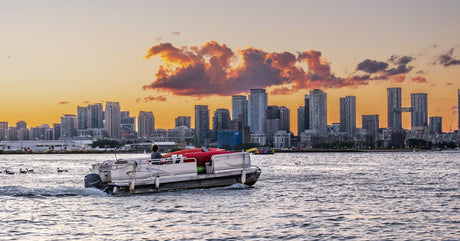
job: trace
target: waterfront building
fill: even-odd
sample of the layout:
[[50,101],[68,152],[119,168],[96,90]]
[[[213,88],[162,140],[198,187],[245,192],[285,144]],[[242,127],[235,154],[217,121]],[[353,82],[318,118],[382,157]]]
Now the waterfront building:
[[77,119],[76,115],[70,115],[68,114],[61,117],[60,140],[66,140],[71,139],[75,136],[77,135]]
[[256,144],[258,144],[260,146],[265,146],[267,142],[267,138],[265,134],[266,133],[260,132],[256,132],[258,133],[251,133],[250,135],[251,139],[251,143]]
[[120,125],[122,137],[126,139],[134,139],[136,136],[136,130],[135,117],[131,117],[129,111],[122,111],[121,114]]
[[209,119],[210,119],[209,110],[207,105],[195,105],[195,146],[206,146],[210,143],[209,136],[209,132],[210,128]]
[[0,141],[4,141],[7,140],[7,134],[8,126],[8,122],[0,122]]
[[287,131],[283,130],[282,130],[275,132],[274,137],[273,148],[278,149],[283,149],[290,148],[291,146],[291,133]]
[[250,127],[251,133],[260,133],[264,131],[264,127],[265,113],[268,103],[268,96],[265,89],[251,89],[248,102],[248,123]]
[[412,129],[416,128],[417,127],[427,127],[428,125],[428,109],[427,94],[425,93],[412,93],[411,96],[411,106],[412,110],[411,115],[411,125]]
[[219,131],[228,130],[230,129],[230,113],[228,109],[220,108],[222,109],[217,109],[214,113],[213,119],[212,138],[213,141],[217,141],[217,136]]
[[239,95],[233,95],[232,98],[232,120],[236,120],[242,118],[243,122],[244,125],[248,125],[248,101],[246,97],[247,96]]
[[226,148],[230,147],[231,150],[242,143],[242,133],[237,131],[229,130],[219,130],[217,134],[217,147],[220,148]]
[[402,105],[401,104],[401,88],[387,88],[387,96],[388,118],[388,128],[390,128],[396,130],[401,130],[402,128],[402,120],[401,109]]
[[442,133],[442,117],[439,116],[429,117],[429,129],[431,133]]
[[313,89],[315,90],[310,91],[309,100],[309,122],[310,128],[308,129],[314,130],[315,133],[321,135],[327,135],[327,94],[321,90],[317,89]]
[[274,134],[281,129],[281,114],[280,107],[278,106],[267,106],[266,111],[265,117],[266,117],[264,124],[264,132],[266,136],[267,145],[272,145],[274,140]]
[[100,129],[104,128],[104,114],[103,107],[101,103],[95,103],[95,104],[87,106],[87,128],[96,129]]
[[362,129],[367,130],[370,134],[374,142],[378,140],[379,136],[379,115],[362,115]]
[[19,121],[16,123],[16,127],[19,129],[27,129],[27,123],[24,121]]
[[304,130],[308,130],[311,129],[310,122],[310,95],[307,95],[307,93],[304,97]]
[[460,89],[457,90],[458,98],[458,103],[457,107],[458,117],[458,129],[460,133]]
[[121,113],[120,106],[118,102],[106,102],[105,115],[104,114],[105,118],[104,127],[107,132],[107,133],[110,138],[119,139],[121,136]]
[[59,123],[54,123],[53,126],[53,136],[54,134],[53,140],[59,140],[61,135],[61,124]]
[[84,130],[88,129],[88,118],[87,111],[88,113],[87,107],[83,107],[77,106],[77,126],[78,130]]
[[41,125],[43,126],[34,127],[30,128],[29,135],[29,140],[45,140],[46,138],[46,132],[50,129],[49,125],[45,124]]
[[298,129],[297,135],[300,136],[300,133],[304,132],[306,128],[305,127],[305,106],[299,106],[299,108],[297,110],[297,131]]
[[346,132],[349,140],[353,140],[356,130],[356,97],[354,96],[345,96],[347,97],[340,98],[340,131],[342,132]]
[[290,111],[287,107],[283,106],[282,106],[278,109],[280,109],[280,130],[284,130],[289,133],[290,131]]
[[140,111],[138,118],[138,138],[145,139],[153,135],[153,133],[155,129],[155,120],[154,116],[152,112],[148,112]]
[[185,126],[186,127],[191,128],[191,117],[189,116],[179,116],[175,118],[175,127]]

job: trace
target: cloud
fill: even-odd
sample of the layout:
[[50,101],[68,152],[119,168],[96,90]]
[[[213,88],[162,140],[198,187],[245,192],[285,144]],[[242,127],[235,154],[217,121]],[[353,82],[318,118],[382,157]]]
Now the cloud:
[[171,33],[173,35],[180,35],[180,32],[176,31]]
[[136,102],[140,102],[143,99],[145,103],[155,101],[159,101],[163,102],[167,100],[165,96],[155,96],[149,95],[149,96],[142,98],[138,98],[137,97]]
[[454,65],[460,65],[460,59],[456,59],[452,57],[454,49],[455,48],[451,48],[447,53],[439,55],[437,58],[437,61],[434,62],[434,64],[438,64],[438,63],[444,66],[444,67],[448,67]]
[[320,88],[340,88],[345,87],[356,88],[361,85],[366,85],[371,81],[383,81],[392,80],[398,82],[405,80],[405,75],[413,69],[408,64],[415,59],[408,56],[392,56],[388,63],[367,59],[358,64],[357,69],[366,73],[343,77],[335,76],[327,59],[323,57],[321,52],[316,50],[300,51],[295,53],[287,52],[267,52],[261,49],[250,47],[234,51],[224,44],[220,44],[215,41],[209,41],[200,46],[189,46],[177,47],[170,43],[160,43],[149,48],[144,59],[159,58],[162,63],[155,74],[155,80],[149,84],[143,86],[144,91],[152,90],[171,93],[175,95],[202,97],[210,95],[232,95],[246,92],[254,88],[269,88],[271,94],[284,95],[307,89]]
[[157,37],[153,40],[157,41],[157,42],[162,40],[164,38],[160,37]]
[[445,85],[450,86],[454,84],[450,82]]
[[371,74],[378,72],[383,71],[388,68],[388,63],[367,59],[358,64],[357,69],[358,70]]
[[410,56],[402,56],[392,55],[387,62],[383,61],[379,61],[368,59],[363,61],[358,64],[356,70],[358,71],[362,71],[368,74],[374,74],[373,80],[383,80],[388,79],[393,80],[397,82],[403,81],[405,80],[401,76],[393,77],[390,76],[394,76],[409,73],[413,68],[413,66],[408,66],[409,63],[416,59]]
[[425,77],[417,76],[416,77],[412,77],[411,79],[413,82],[422,83],[426,83],[427,81]]
[[70,103],[67,101],[60,101],[59,104],[62,105],[66,105]]

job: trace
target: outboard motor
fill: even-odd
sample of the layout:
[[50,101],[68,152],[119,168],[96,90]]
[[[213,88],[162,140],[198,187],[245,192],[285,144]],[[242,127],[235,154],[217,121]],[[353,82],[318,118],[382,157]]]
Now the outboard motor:
[[98,174],[94,173],[92,173],[85,176],[85,188],[96,188],[104,191],[106,185],[103,183],[101,178]]

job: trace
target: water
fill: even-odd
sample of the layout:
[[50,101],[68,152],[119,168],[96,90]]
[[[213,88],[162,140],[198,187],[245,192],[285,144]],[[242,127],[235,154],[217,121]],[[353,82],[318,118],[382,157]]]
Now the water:
[[[0,217],[0,240],[7,240],[460,240],[460,152],[418,152],[414,153],[306,153],[265,155],[255,156],[253,163],[263,169],[261,177],[252,189],[239,184],[223,188],[184,190],[156,194],[119,197],[109,196],[97,190],[83,188],[83,177],[89,170],[90,164],[102,160],[113,159],[113,155],[98,154],[64,155],[0,155]],[[118,158],[139,157],[144,154],[119,154]],[[34,173],[19,174],[19,168],[34,169]],[[15,171],[15,175],[5,175],[4,168]],[[60,173],[56,171],[58,167],[69,171]]]

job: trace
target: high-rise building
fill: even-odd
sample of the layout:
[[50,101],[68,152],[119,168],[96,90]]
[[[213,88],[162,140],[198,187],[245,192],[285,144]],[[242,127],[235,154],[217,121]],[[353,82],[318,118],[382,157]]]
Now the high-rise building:
[[248,102],[246,96],[240,95],[233,95],[232,98],[232,120],[235,120],[241,118],[239,117],[243,118],[243,123],[244,125],[248,125]]
[[53,131],[54,137],[53,135],[53,140],[59,140],[61,136],[61,124],[59,123],[54,123],[53,126]]
[[458,110],[457,109],[458,114],[458,129],[460,132],[460,89],[457,90],[458,94],[458,106],[457,104]]
[[88,122],[87,107],[83,107],[77,106],[77,118],[78,122],[77,127],[78,125],[78,130],[84,130],[88,129]]
[[401,106],[402,108],[401,99],[401,88],[387,88],[388,118],[388,128],[390,128],[394,130],[401,130],[402,128],[402,121]]
[[101,103],[95,103],[97,104],[89,105],[87,107],[87,128],[96,129],[100,129],[104,128],[104,116],[103,107]]
[[76,115],[63,115],[65,116],[61,117],[61,128],[60,139],[72,139],[77,133],[77,119]]
[[118,102],[107,102],[106,104],[105,113],[105,117],[104,128],[105,128],[107,132],[109,137],[117,139],[121,137],[121,113],[120,106]]
[[7,139],[7,134],[8,126],[8,122],[0,122],[0,141],[8,140]]
[[304,98],[304,130],[306,130],[311,129],[310,124],[310,95],[305,95]]
[[340,131],[342,132],[346,132],[347,134],[348,139],[353,139],[355,135],[356,129],[356,97],[354,96],[345,96],[347,97],[340,98]]
[[191,117],[189,116],[179,116],[175,118],[175,127],[185,126],[186,127],[191,128]]
[[297,135],[300,136],[300,132],[301,133],[305,131],[305,106],[299,106],[299,108],[297,110],[297,123],[298,123],[297,127],[298,131]]
[[377,141],[379,137],[379,115],[362,115],[362,129],[369,131],[372,137],[373,141]]
[[18,128],[16,127],[12,127],[12,126],[8,128],[7,135],[7,140],[10,141],[17,141],[18,139]]
[[136,131],[135,124],[135,117],[131,117],[129,111],[121,111],[121,116],[120,123],[121,133],[123,137],[128,139],[131,138],[135,138]]
[[267,106],[266,110],[264,128],[265,128],[264,132],[266,137],[266,140],[268,145],[272,145],[274,140],[274,134],[281,129],[281,114],[280,107],[278,106]]
[[442,133],[442,117],[439,116],[429,117],[429,129],[431,133]]
[[428,109],[427,94],[425,93],[412,93],[411,96],[411,106],[412,110],[411,117],[411,126],[412,128],[417,127],[427,127],[428,125]]
[[267,107],[268,101],[268,97],[265,89],[251,89],[248,102],[248,123],[250,127],[251,133],[263,133],[264,129],[265,112]]
[[323,135],[327,135],[327,94],[321,90],[317,89],[313,89],[315,90],[310,91],[309,102],[309,108],[310,106],[309,115],[310,129],[315,131],[318,134]]
[[154,132],[155,128],[155,120],[154,116],[152,112],[148,112],[140,111],[138,118],[138,137],[141,138],[147,138],[152,136]]
[[195,146],[205,146],[209,144],[209,126],[210,128],[209,121],[209,110],[207,105],[195,105]]
[[290,111],[287,107],[283,106],[281,106],[280,109],[280,130],[283,130],[287,132],[288,134],[290,131]]
[[213,121],[213,132],[212,130],[213,135],[212,137],[214,141],[217,141],[217,136],[219,131],[228,130],[230,129],[230,113],[228,109],[226,109],[220,108],[222,109],[218,109],[214,112]]
[[16,127],[19,129],[27,129],[27,123],[24,121],[19,121],[16,123]]
[[8,129],[8,122],[0,122],[0,129]]

